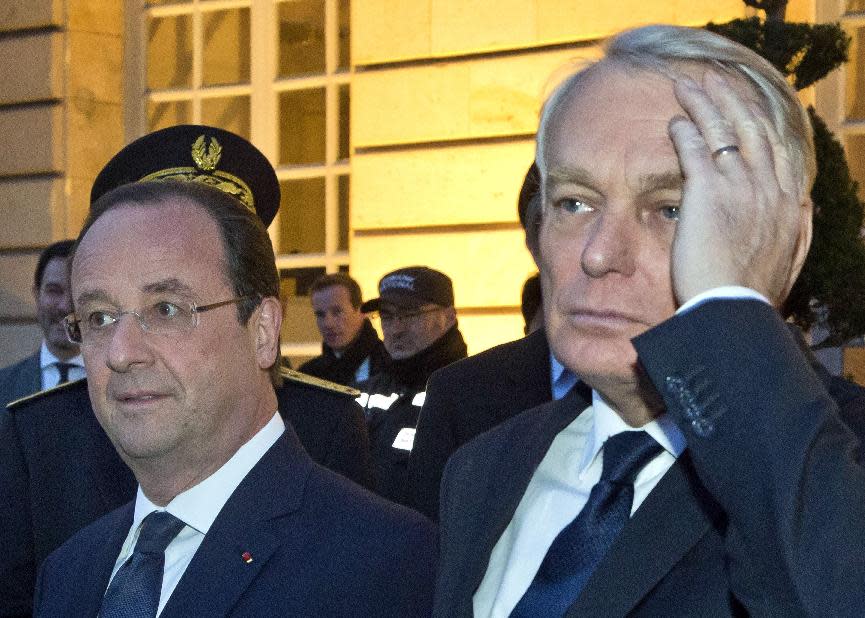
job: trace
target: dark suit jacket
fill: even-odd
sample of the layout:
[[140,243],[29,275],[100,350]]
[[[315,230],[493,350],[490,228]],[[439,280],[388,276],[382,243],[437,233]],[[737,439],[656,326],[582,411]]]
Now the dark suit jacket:
[[[386,502],[311,461],[289,426],[284,434],[240,484],[217,517],[160,615],[164,618],[198,616],[421,616],[430,614],[436,555],[435,532],[432,523],[404,508]],[[79,532],[46,560],[40,572],[34,603],[36,617],[96,616],[115,562],[132,521],[133,503],[129,503]],[[249,564],[241,557],[245,551],[253,556]]]
[[41,390],[41,378],[40,355],[38,351],[34,354],[10,366],[0,369],[0,410],[4,409],[7,403]]
[[[4,553],[0,568],[0,616],[29,616],[37,566],[54,550],[81,528],[134,498],[137,485],[131,472],[121,460],[94,416],[87,392],[86,381],[82,380],[45,393],[8,411],[0,411],[0,522],[0,546]],[[287,382],[277,393],[280,411],[284,419],[292,424],[302,444],[313,460],[365,485],[370,484],[371,468],[365,422],[361,408],[350,396],[295,382]]]
[[496,426],[520,412],[551,400],[549,347],[543,331],[537,331],[524,338],[497,346],[481,353],[456,362],[433,373],[427,386],[425,401],[421,411],[408,467],[408,504],[433,519],[438,517],[440,481],[448,458],[464,443]]
[[[668,411],[685,433],[689,446],[636,512],[568,612],[568,616],[703,616],[760,615],[767,616],[860,615],[865,604],[865,560],[861,551],[865,513],[865,475],[858,463],[859,443],[849,426],[861,427],[865,406],[865,390],[812,369],[777,313],[759,302],[710,302],[651,330],[634,341],[640,359],[666,401]],[[443,484],[440,534],[442,550],[435,616],[471,616],[473,595],[484,576],[491,551],[511,519],[534,472],[555,437],[589,402],[574,392],[566,398],[526,412],[462,448],[449,462]]]

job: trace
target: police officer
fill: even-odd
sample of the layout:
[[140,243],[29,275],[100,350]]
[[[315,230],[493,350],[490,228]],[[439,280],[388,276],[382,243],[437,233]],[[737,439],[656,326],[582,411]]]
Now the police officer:
[[384,370],[360,386],[364,392],[360,400],[366,411],[372,452],[375,489],[381,495],[398,502],[405,502],[408,458],[412,448],[416,423],[425,397],[426,382],[432,372],[466,356],[466,345],[458,328],[452,282],[445,273],[423,266],[413,266],[396,270],[385,275],[379,283],[379,297],[361,305],[364,312],[377,311],[380,318],[385,348],[392,359]]

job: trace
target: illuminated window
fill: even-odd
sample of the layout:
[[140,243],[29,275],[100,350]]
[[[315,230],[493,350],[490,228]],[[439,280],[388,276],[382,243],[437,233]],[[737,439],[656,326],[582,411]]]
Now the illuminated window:
[[137,114],[138,134],[181,123],[211,124],[237,133],[253,141],[275,165],[283,194],[279,214],[271,229],[287,307],[283,336],[283,353],[296,359],[317,354],[319,338],[306,295],[311,278],[320,273],[347,270],[349,227],[349,117],[350,77],[349,0],[150,0],[141,4],[143,31],[141,38],[143,94]]
[[852,40],[849,52],[849,61],[843,69],[845,73],[843,116],[841,124],[842,139],[845,147],[847,160],[852,176],[859,184],[859,198],[865,199],[865,142],[865,0],[847,0],[845,12],[841,20],[843,27]]

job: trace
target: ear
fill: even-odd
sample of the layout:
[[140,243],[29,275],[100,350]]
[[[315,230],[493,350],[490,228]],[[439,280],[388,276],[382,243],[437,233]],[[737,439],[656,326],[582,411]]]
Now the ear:
[[255,334],[255,349],[259,367],[266,369],[270,368],[277,360],[279,356],[279,340],[282,318],[282,309],[280,301],[274,297],[266,297],[261,302],[256,311],[254,328]]
[[808,195],[800,209],[799,218],[799,233],[796,246],[792,255],[790,273],[788,283],[781,298],[786,299],[800,273],[808,254],[813,234],[813,202]]

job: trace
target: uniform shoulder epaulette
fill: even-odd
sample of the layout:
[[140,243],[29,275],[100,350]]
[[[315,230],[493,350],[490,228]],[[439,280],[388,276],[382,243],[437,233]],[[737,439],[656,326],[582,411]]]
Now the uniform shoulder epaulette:
[[358,397],[362,393],[358,390],[350,387],[284,367],[280,368],[281,376],[290,381],[304,384],[350,396],[354,398]]
[[12,401],[6,405],[6,409],[12,410],[25,404],[39,399],[51,394],[67,390],[77,385],[86,381],[86,377],[81,379],[69,381],[50,388],[33,393]]

